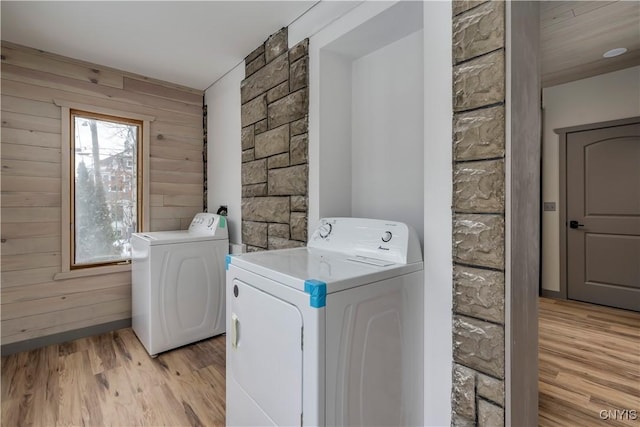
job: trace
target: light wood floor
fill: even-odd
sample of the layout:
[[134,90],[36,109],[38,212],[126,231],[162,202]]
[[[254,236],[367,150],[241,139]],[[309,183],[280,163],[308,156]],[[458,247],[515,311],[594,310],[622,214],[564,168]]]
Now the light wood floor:
[[[640,313],[575,302],[541,298],[539,307],[539,426],[640,426]],[[600,414],[602,410],[610,411],[603,415],[612,415],[606,420],[601,419]],[[636,419],[631,413],[618,412],[626,409],[636,411]]]
[[[130,328],[18,354],[2,358],[1,426],[208,426],[225,425],[225,345],[223,336],[207,340],[150,358]],[[539,426],[640,426],[640,314],[585,304],[541,298],[540,304],[539,389]],[[600,410],[637,410],[639,419],[600,420]]]
[[154,359],[149,357],[131,329],[128,328],[102,335],[3,357],[1,371],[2,426],[174,426],[208,426],[225,425],[225,347],[224,336],[217,337],[162,354]]

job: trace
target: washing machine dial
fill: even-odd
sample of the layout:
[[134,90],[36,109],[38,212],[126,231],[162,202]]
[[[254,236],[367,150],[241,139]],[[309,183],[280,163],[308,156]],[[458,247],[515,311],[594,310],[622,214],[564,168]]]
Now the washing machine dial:
[[389,231],[385,231],[382,236],[381,238],[384,243],[389,242],[392,238],[392,233]]
[[319,228],[319,236],[324,239],[325,239],[331,234],[332,230],[332,225],[329,223],[323,223]]

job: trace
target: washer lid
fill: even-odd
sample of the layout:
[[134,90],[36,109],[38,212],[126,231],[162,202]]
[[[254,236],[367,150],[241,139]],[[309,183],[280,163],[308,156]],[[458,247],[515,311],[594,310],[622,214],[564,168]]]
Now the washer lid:
[[304,247],[304,248],[287,249],[248,253],[231,256],[229,262],[233,265],[302,291],[305,290],[304,282],[308,280],[316,280],[327,284],[327,294],[362,285],[424,269],[422,261],[409,264],[399,264],[391,262],[381,262],[380,260],[348,255],[320,249]]
[[144,241],[150,245],[155,245],[168,244],[203,241],[222,240],[227,240],[227,236],[218,236],[209,234],[195,233],[188,230],[177,230],[175,231],[159,231],[155,232],[133,233],[132,235],[132,239],[139,239]]

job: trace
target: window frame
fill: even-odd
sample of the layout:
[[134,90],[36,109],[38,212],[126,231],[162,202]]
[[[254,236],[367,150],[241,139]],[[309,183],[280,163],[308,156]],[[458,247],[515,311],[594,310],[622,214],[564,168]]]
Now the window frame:
[[138,198],[139,211],[138,216],[140,221],[138,232],[148,231],[149,217],[149,169],[150,126],[156,117],[141,114],[73,102],[65,100],[54,99],[54,103],[61,108],[61,238],[61,267],[60,272],[54,275],[54,280],[61,280],[71,278],[131,271],[131,265],[130,261],[121,261],[105,264],[94,264],[78,266],[73,266],[73,239],[71,233],[75,233],[71,210],[73,206],[73,191],[75,176],[71,170],[73,163],[71,156],[76,156],[73,151],[74,144],[71,140],[74,133],[72,126],[74,126],[72,111],[76,111],[99,118],[100,115],[141,122],[141,137],[138,143],[138,166],[137,183],[139,191]]
[[[71,227],[69,234],[71,239],[70,252],[70,269],[73,270],[95,267],[131,263],[130,259],[122,259],[104,262],[78,263],[75,259],[75,254],[77,237],[75,227],[76,191],[75,181],[71,176],[75,176],[77,164],[76,157],[77,148],[75,144],[77,135],[76,118],[91,119],[98,121],[127,125],[136,127],[136,158],[142,143],[144,121],[120,116],[102,114],[76,109],[70,109],[70,166],[69,170],[70,178],[70,204],[69,209],[71,221]],[[142,161],[136,161],[136,188],[137,186],[135,205],[136,203],[136,222],[140,232],[143,226],[143,208],[144,197],[142,197],[142,180],[137,178],[143,173]],[[105,190],[108,192],[118,192],[120,187],[114,174],[110,173]]]

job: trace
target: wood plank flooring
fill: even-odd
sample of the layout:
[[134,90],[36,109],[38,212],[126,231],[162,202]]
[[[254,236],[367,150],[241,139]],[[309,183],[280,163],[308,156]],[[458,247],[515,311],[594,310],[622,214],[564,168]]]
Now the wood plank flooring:
[[109,333],[3,357],[1,371],[2,426],[222,426],[225,422],[225,345],[224,336],[215,337],[162,354],[154,359],[150,358],[130,328]]
[[575,302],[541,298],[539,306],[539,426],[640,426],[640,313]]
[[[225,347],[224,336],[213,338],[150,358],[129,328],[102,335],[3,357],[1,371],[2,426],[210,426],[225,425]],[[640,426],[640,314],[626,311],[568,301],[561,301],[541,298],[540,304],[539,389],[539,426]],[[617,419],[601,420],[600,410],[610,411],[605,414],[617,415]],[[639,418],[634,421],[630,413],[615,412],[625,410],[637,410]]]

